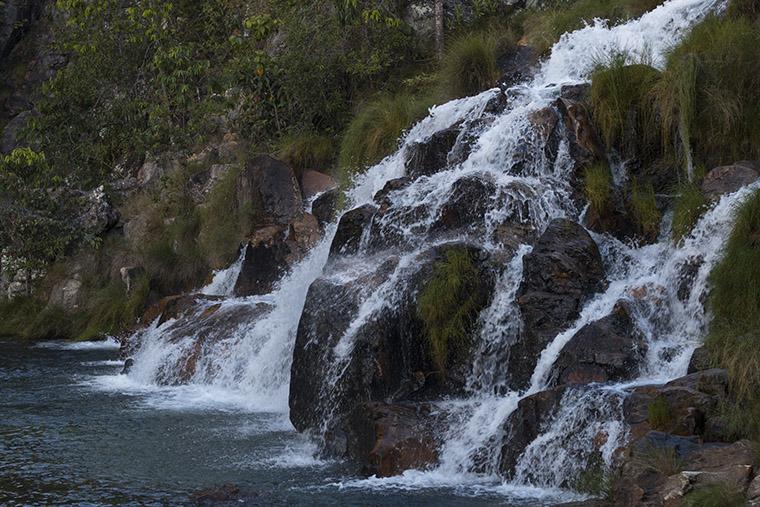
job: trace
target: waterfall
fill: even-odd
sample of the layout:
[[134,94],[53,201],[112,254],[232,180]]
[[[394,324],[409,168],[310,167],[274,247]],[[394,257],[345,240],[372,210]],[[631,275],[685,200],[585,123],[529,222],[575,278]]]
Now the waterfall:
[[[404,176],[407,154],[414,144],[458,123],[474,141],[468,157],[434,174],[420,177],[388,195],[390,210],[373,225],[395,240],[392,251],[371,251],[365,238],[358,254],[341,262],[326,264],[337,224],[329,226],[321,242],[265,297],[231,298],[231,288],[242,257],[229,270],[218,273],[203,294],[226,296],[217,312],[232,312],[241,307],[258,308],[257,317],[237,325],[205,349],[189,382],[240,394],[250,409],[286,413],[294,341],[309,286],[319,277],[338,281],[359,279],[386,261],[393,265],[380,284],[360,288],[358,308],[345,332],[337,339],[328,375],[334,380],[322,387],[321,398],[327,414],[332,408],[330,401],[352,354],[356,332],[383,308],[393,304],[421,252],[452,238],[438,238],[432,229],[459,182],[473,177],[494,185],[482,222],[464,238],[492,252],[504,252],[494,234],[506,220],[518,220],[540,233],[554,217],[580,220],[582,213],[570,182],[573,165],[567,139],[562,139],[553,158],[546,157],[545,143],[531,121],[532,114],[551,105],[567,86],[584,84],[601,58],[616,51],[645,56],[656,67],[663,67],[666,53],[697,21],[721,5],[720,0],[670,0],[640,18],[614,27],[601,20],[562,37],[532,78],[507,90],[508,104],[501,112],[494,112],[487,106],[502,93],[498,88],[432,108],[429,115],[406,133],[397,151],[356,178],[347,196],[348,210],[370,202],[388,181]],[[556,415],[521,455],[509,488],[535,496],[533,487],[552,488],[561,486],[583,467],[595,436],[604,433],[603,457],[606,462],[627,437],[620,415],[625,389],[634,385],[666,381],[684,374],[692,351],[698,345],[709,321],[702,304],[710,271],[720,257],[737,206],[755,187],[725,197],[705,213],[690,235],[678,244],[670,242],[666,223],[660,242],[640,247],[625,244],[607,235],[593,234],[607,270],[608,286],[584,305],[578,320],[551,340],[541,353],[527,390],[510,390],[501,370],[506,345],[515,341],[519,330],[519,309],[514,299],[522,276],[523,257],[530,252],[530,246],[518,245],[498,278],[491,304],[479,315],[480,331],[464,398],[439,404],[451,416],[437,468],[427,471],[409,471],[398,477],[358,482],[371,485],[448,486],[455,483],[504,485],[497,473],[503,422],[523,398],[547,388],[549,373],[562,347],[582,327],[609,314],[618,299],[631,300],[635,322],[650,346],[639,379],[621,385],[593,385],[567,390]],[[170,338],[170,329],[178,323],[171,321],[142,330],[131,380],[152,384],[173,360],[194,345],[192,332],[184,339]],[[680,289],[685,267],[699,266],[685,294]],[[633,290],[645,294],[633,299]]]

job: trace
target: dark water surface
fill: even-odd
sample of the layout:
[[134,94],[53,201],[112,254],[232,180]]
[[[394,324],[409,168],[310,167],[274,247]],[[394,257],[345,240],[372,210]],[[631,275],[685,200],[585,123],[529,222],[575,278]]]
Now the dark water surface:
[[244,490],[246,499],[236,505],[536,505],[491,492],[474,495],[456,487],[411,489],[377,486],[358,480],[344,464],[315,460],[310,444],[292,430],[284,414],[260,414],[237,410],[189,406],[155,403],[157,392],[134,392],[98,388],[98,379],[114,377],[120,370],[116,349],[68,349],[63,346],[35,347],[0,339],[0,505],[191,505],[193,492],[232,483]]

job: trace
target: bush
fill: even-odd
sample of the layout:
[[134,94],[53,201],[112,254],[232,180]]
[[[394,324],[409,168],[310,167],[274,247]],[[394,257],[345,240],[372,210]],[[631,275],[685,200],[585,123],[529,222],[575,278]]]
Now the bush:
[[684,184],[679,189],[677,197],[674,204],[672,228],[672,237],[677,242],[690,233],[694,226],[698,221],[705,209],[707,202],[704,196],[698,187],[693,184]]
[[667,139],[679,139],[683,155],[693,151],[696,160],[710,167],[730,163],[742,159],[760,158],[760,76],[756,70],[760,65],[760,32],[748,19],[710,17],[695,28],[669,56],[662,82],[658,89],[658,102],[662,111],[663,127]]
[[[713,269],[710,276],[710,291],[708,305],[713,317],[706,345],[715,363],[728,370],[732,393],[748,412],[760,413],[760,396],[756,387],[760,384],[760,192],[756,192],[744,203],[739,211],[729,239],[726,245],[723,259]],[[754,417],[750,425],[745,429],[746,433],[760,436],[760,423]]]
[[342,139],[339,157],[340,174],[338,176],[339,181],[345,185],[355,171],[377,162],[394,151],[403,132],[415,121],[421,118],[428,110],[430,103],[408,93],[401,93],[396,95],[381,95],[373,99],[361,107],[347,128]]
[[648,183],[643,185],[634,180],[631,185],[629,204],[631,214],[638,233],[650,240],[655,240],[658,234],[661,218],[661,214],[657,206],[656,198],[652,184]]
[[592,74],[592,84],[590,95],[593,116],[607,145],[620,151],[624,158],[637,158],[644,162],[653,161],[659,153],[661,145],[653,92],[659,78],[659,72],[650,66],[642,64],[629,65],[627,55],[614,55],[605,66],[601,67]]
[[335,157],[335,152],[333,141],[330,137],[312,132],[306,132],[288,136],[282,139],[277,150],[277,154],[278,158],[288,163],[297,171],[301,171],[309,169],[316,170],[323,172],[330,166]]
[[684,497],[683,504],[684,507],[743,507],[747,505],[746,498],[742,492],[721,484],[717,484],[707,486],[703,488],[697,489],[689,493]]
[[445,258],[435,264],[432,278],[427,282],[418,297],[417,303],[419,317],[423,321],[429,344],[431,357],[438,372],[444,376],[449,363],[463,360],[469,351],[471,343],[471,331],[478,314],[485,304],[479,273],[470,253],[463,248],[453,248],[445,252]]
[[450,98],[457,98],[475,95],[496,85],[500,72],[497,62],[500,55],[504,52],[505,40],[501,39],[491,32],[475,32],[460,36],[451,43],[445,54],[440,73],[440,78],[443,96]]
[[586,169],[584,181],[584,193],[591,206],[600,216],[609,210],[611,203],[612,176],[608,167],[606,164],[597,164]]

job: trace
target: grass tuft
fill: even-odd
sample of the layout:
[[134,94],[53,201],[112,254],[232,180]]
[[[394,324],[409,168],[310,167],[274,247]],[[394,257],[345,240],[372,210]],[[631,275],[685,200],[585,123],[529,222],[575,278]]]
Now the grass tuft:
[[673,423],[673,414],[667,401],[664,397],[660,396],[650,402],[647,407],[648,421],[653,430],[667,431]]
[[491,32],[474,32],[460,36],[451,43],[446,52],[440,72],[440,78],[443,95],[452,98],[456,98],[475,95],[496,85],[500,73],[497,61],[500,55],[504,51],[506,38],[500,38]]
[[654,191],[652,184],[648,183],[643,185],[634,180],[631,185],[629,202],[631,215],[636,226],[637,232],[646,238],[651,240],[656,239],[659,231],[659,227],[661,219],[661,214],[658,208]]
[[683,184],[679,189],[677,197],[674,204],[672,228],[672,237],[677,242],[690,233],[693,228],[705,210],[707,202],[704,196],[698,187],[693,184]]
[[335,152],[333,141],[329,136],[323,135],[313,132],[305,132],[287,136],[280,141],[277,151],[277,157],[291,165],[298,172],[310,169],[324,172],[330,166],[335,157]]
[[695,490],[685,495],[682,506],[687,507],[743,507],[747,505],[745,495],[741,492],[722,484],[716,484]]
[[445,375],[448,366],[453,362],[460,361],[465,358],[470,349],[471,343],[470,332],[479,312],[485,304],[479,273],[470,253],[465,248],[452,248],[445,253],[445,258],[435,264],[432,278],[426,283],[417,300],[419,317],[423,321],[429,343],[432,360],[439,373]]
[[609,211],[611,206],[612,188],[612,177],[609,168],[606,164],[597,164],[586,169],[584,181],[584,192],[588,201],[592,207],[600,216]]
[[150,293],[150,281],[146,275],[135,283],[129,295],[126,294],[124,285],[119,281],[113,281],[95,292],[92,296],[91,308],[81,331],[76,339],[84,341],[117,334],[133,326],[146,307]]

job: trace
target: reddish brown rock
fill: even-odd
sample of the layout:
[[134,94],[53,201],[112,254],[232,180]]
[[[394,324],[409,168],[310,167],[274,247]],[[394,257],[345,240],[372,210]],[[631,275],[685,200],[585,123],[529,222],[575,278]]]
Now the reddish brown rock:
[[723,166],[712,169],[705,177],[702,183],[702,190],[706,197],[711,200],[718,200],[722,195],[734,192],[746,185],[753,183],[760,177],[760,166],[753,162],[743,161],[727,166]]

